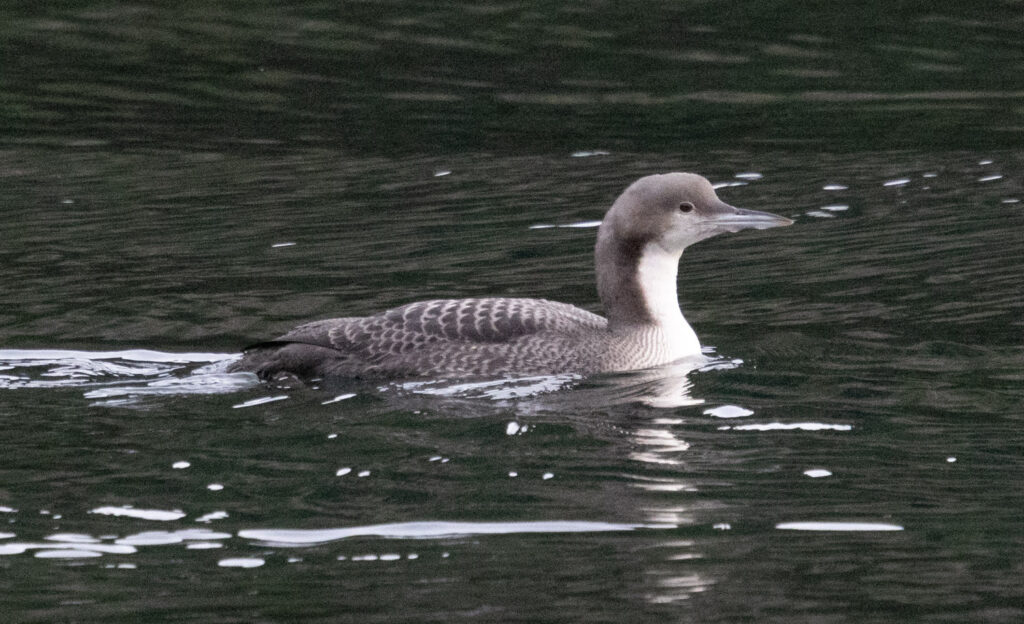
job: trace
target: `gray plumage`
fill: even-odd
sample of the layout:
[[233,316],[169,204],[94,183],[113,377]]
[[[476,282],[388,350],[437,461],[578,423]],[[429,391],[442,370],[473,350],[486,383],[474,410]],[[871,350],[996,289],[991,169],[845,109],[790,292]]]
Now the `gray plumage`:
[[305,378],[394,378],[428,376],[437,378],[601,372],[645,368],[700,354],[700,345],[678,308],[675,282],[679,256],[687,245],[720,232],[790,224],[788,218],[730,207],[719,200],[707,180],[693,174],[678,173],[644,177],[624,191],[602,221],[595,253],[598,288],[608,319],[567,304],[538,299],[510,298],[443,299],[411,303],[370,316],[328,319],[302,325],[276,339],[250,346],[230,370],[252,372],[267,380],[283,374]]

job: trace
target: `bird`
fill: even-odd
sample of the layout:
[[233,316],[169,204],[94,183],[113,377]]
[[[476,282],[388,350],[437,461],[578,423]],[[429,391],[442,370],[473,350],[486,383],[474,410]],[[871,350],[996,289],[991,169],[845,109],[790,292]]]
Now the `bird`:
[[542,299],[497,297],[425,300],[399,306],[369,316],[326,319],[303,324],[274,339],[248,346],[228,371],[254,373],[265,382],[290,377],[306,381],[330,379],[463,379],[565,374],[588,375],[653,368],[702,355],[699,339],[683,315],[677,299],[677,272],[682,253],[688,246],[721,233],[791,225],[794,221],[776,214],[733,207],[719,199],[712,184],[699,174],[676,172],[645,176],[629,185],[610,207],[599,226],[594,254],[597,289],[605,317],[569,304]]

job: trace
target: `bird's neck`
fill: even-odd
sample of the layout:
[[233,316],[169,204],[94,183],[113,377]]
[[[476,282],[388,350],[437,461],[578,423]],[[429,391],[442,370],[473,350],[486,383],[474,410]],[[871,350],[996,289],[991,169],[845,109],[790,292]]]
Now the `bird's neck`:
[[655,242],[633,241],[601,237],[596,248],[596,259],[598,291],[606,312],[611,330],[641,326],[653,326],[661,330],[680,356],[700,353],[699,341],[680,310],[677,295],[677,273],[681,252],[669,252]]

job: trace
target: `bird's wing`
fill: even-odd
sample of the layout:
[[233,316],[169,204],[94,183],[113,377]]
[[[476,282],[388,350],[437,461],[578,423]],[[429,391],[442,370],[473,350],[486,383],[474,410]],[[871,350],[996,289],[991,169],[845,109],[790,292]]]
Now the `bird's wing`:
[[603,329],[607,323],[604,318],[571,305],[539,299],[497,298],[475,298],[422,301],[391,309],[372,316],[329,319],[301,325],[272,342],[304,343],[349,352],[385,355],[395,355],[413,350],[426,344],[441,342],[478,343],[507,343],[528,335],[549,331],[565,333],[587,329]]

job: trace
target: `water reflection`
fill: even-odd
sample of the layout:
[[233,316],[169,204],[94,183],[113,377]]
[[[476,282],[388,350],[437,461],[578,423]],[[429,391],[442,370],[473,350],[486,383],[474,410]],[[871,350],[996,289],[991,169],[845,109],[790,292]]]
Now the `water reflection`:
[[[686,439],[689,420],[669,414],[664,415],[646,414],[627,428],[630,444],[629,460],[638,464],[637,469],[629,474],[630,485],[644,494],[640,499],[638,511],[647,522],[687,527],[706,521],[701,510],[708,506],[708,501],[698,499],[700,477],[692,471],[690,459],[693,449],[692,443]],[[703,542],[696,540],[664,539],[652,546],[650,558],[644,570],[644,599],[652,605],[671,604],[689,599],[694,595],[711,589],[717,582],[704,571],[695,570],[693,562],[704,557]],[[701,404],[700,400],[691,400],[677,406]]]
[[586,378],[575,375],[560,375],[472,381],[451,381],[439,380],[403,382],[391,386],[399,390],[424,395],[453,398],[481,398],[497,401],[519,400],[515,403],[517,412],[563,408],[573,406],[578,409],[633,403],[641,403],[653,407],[670,408],[700,404],[703,400],[690,396],[692,384],[688,376],[695,371],[735,366],[737,362],[706,358],[698,358],[651,369],[593,376]]

